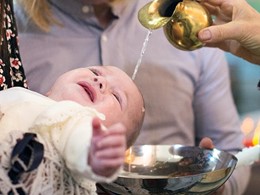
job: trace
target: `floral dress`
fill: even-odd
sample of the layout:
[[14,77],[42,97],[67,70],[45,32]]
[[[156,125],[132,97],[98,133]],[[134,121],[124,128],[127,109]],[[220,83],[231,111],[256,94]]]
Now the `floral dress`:
[[16,24],[14,16],[13,8],[13,4],[12,0],[0,0],[0,8],[1,6],[0,15],[1,15],[0,22],[0,27],[1,25],[0,32],[0,91],[14,86],[18,86],[27,88],[27,84],[25,75],[20,56],[19,52],[17,36],[17,31]]

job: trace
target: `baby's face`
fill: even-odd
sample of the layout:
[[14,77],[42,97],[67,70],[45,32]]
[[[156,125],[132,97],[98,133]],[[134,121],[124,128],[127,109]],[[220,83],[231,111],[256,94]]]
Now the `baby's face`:
[[91,107],[106,115],[106,119],[104,122],[105,125],[109,126],[115,123],[120,122],[128,123],[132,120],[132,116],[137,117],[138,113],[143,108],[143,103],[141,95],[136,86],[128,75],[121,70],[115,67],[111,66],[92,66],[94,67],[82,68],[73,70],[66,73],[57,79],[55,83],[51,89],[48,94],[49,97],[57,101],[66,100],[71,100],[77,102],[82,105]]

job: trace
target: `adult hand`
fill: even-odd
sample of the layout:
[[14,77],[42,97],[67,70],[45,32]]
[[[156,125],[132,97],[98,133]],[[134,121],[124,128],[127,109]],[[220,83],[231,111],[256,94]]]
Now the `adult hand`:
[[106,130],[102,129],[101,120],[95,117],[92,122],[93,132],[92,140],[91,141],[90,152],[88,160],[89,164],[92,168],[93,172],[98,175],[107,177],[111,176],[123,165],[124,161],[125,154],[126,148],[126,128],[120,123],[113,125]]
[[[202,139],[199,145],[201,148],[212,149],[214,148],[214,146],[213,142],[210,138],[206,137]],[[222,186],[214,192],[210,195],[219,195],[223,194],[224,189],[224,185]]]
[[213,47],[217,47],[225,51],[227,51],[250,62],[257,64],[260,64],[260,14],[244,0],[202,0],[201,3],[203,5],[208,9],[211,15],[215,16],[214,25],[201,30],[198,35],[199,39],[205,43],[206,43],[206,46]]
[[207,149],[213,149],[214,147],[213,142],[210,138],[206,137],[202,139],[199,145],[199,147]]

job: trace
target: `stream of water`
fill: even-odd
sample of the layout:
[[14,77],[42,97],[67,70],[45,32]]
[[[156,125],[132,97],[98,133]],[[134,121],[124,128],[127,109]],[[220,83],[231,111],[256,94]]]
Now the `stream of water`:
[[152,30],[148,30],[148,33],[147,34],[144,42],[142,48],[140,55],[140,56],[135,67],[134,72],[132,76],[132,80],[134,80],[141,64],[146,48],[150,37],[152,33]]

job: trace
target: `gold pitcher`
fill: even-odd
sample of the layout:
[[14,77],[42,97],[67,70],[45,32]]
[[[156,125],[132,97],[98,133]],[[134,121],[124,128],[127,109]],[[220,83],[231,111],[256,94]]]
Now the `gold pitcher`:
[[212,19],[206,8],[199,3],[198,1],[194,0],[154,0],[147,4],[139,10],[138,17],[140,22],[144,27],[148,29],[153,30],[163,27],[165,35],[169,42],[174,46],[182,50],[187,50],[191,51],[202,47],[203,43],[198,39],[197,35],[200,30],[213,24]]

